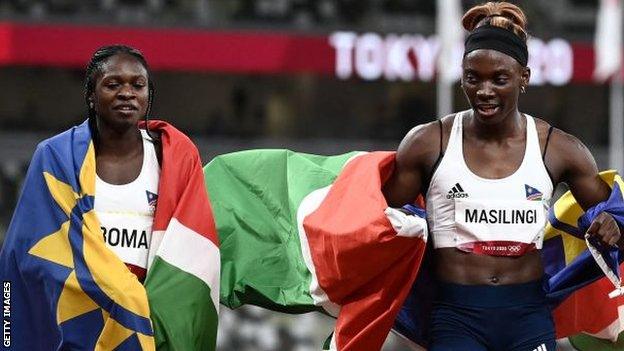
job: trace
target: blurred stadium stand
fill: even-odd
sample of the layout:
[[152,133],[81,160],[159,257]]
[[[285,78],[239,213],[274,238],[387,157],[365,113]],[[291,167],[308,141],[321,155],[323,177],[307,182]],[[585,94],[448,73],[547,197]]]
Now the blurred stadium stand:
[[[363,30],[410,32],[432,32],[434,25],[435,1],[391,0],[84,0],[1,0],[0,5],[0,19],[50,22],[105,23],[192,27],[267,28],[285,28],[291,30],[306,30],[325,31],[334,28],[347,26],[352,29]],[[578,36],[584,39],[590,39],[594,23],[597,0],[526,0],[520,2],[529,17],[534,32]],[[462,5],[466,8],[483,1],[465,0]]]
[[[206,163],[217,154],[244,149],[266,147],[285,147],[305,152],[332,154],[353,150],[394,149],[411,126],[436,119],[435,82],[428,80],[337,78],[333,73],[333,53],[327,44],[330,33],[347,30],[360,33],[433,35],[435,27],[435,1],[405,0],[33,0],[0,0],[0,176],[0,243],[8,225],[30,157],[37,142],[85,119],[82,70],[93,47],[77,61],[49,63],[3,50],[13,45],[29,45],[31,38],[19,36],[21,43],[7,43],[9,33],[41,27],[43,32],[67,27],[119,31],[144,30],[192,36],[207,33],[224,40],[223,49],[238,44],[241,37],[224,38],[232,33],[252,36],[268,32],[273,38],[255,49],[243,54],[246,63],[273,57],[264,44],[276,49],[298,40],[322,43],[329,56],[319,63],[311,59],[310,67],[291,62],[269,63],[261,69],[237,68],[230,58],[216,66],[186,61],[178,66],[153,61],[149,53],[158,43],[142,48],[155,68],[156,97],[153,115],[169,121],[193,137]],[[573,77],[562,86],[547,84],[531,87],[521,99],[523,110],[577,136],[591,148],[601,168],[606,167],[608,89],[606,85],[598,85],[585,78]],[[254,308],[244,308],[235,314],[223,309],[219,334],[219,350],[316,350],[331,328],[329,318],[307,314],[296,319]],[[576,44],[574,69],[591,73],[594,58],[591,49],[598,0],[515,1],[527,11],[531,35],[546,40],[559,37]],[[165,58],[200,56],[210,58],[213,53],[174,52]],[[462,91],[455,86],[455,109],[467,108]],[[385,350],[403,350],[396,339],[392,338]],[[483,1],[462,1],[465,9]],[[62,49],[41,47],[53,54]],[[281,51],[273,56],[283,60]],[[61,38],[69,43],[76,38]],[[177,30],[192,30],[181,34]]]

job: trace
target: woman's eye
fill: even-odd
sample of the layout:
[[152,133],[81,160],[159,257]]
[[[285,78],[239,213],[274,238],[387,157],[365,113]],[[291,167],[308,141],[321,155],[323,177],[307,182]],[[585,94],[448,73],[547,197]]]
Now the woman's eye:
[[499,85],[503,85],[507,83],[508,79],[506,78],[497,78],[496,80],[495,78],[495,83]]

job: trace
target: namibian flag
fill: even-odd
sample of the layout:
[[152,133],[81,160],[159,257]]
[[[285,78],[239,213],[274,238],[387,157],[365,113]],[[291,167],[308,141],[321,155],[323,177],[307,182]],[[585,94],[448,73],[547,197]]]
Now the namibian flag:
[[[163,146],[163,161],[158,202],[153,228],[151,267],[144,288],[119,258],[106,247],[97,217],[93,209],[95,192],[95,152],[87,122],[39,144],[32,159],[21,194],[0,255],[0,276],[4,282],[5,304],[5,347],[18,350],[114,350],[155,350],[155,337],[159,349],[213,350],[217,324],[216,303],[219,264],[217,243],[208,199],[204,191],[200,160],[196,149],[184,135],[165,123],[156,121],[150,124],[150,129],[160,132]],[[189,255],[202,256],[202,262],[189,259]]]
[[[336,331],[326,349],[347,350],[379,350],[391,328],[415,343],[423,344],[426,340],[428,302],[432,299],[432,291],[424,254],[426,245],[426,222],[420,217],[400,215],[389,209],[380,189],[394,166],[394,152],[353,153],[329,157],[297,153],[284,150],[254,150],[219,156],[203,169],[215,213],[215,219],[222,247],[221,302],[231,308],[252,304],[283,312],[296,313],[320,311],[337,317]],[[594,287],[606,282],[597,279],[604,276],[589,255],[580,270],[560,272],[575,259],[561,254],[570,245],[582,252],[582,244],[566,239],[563,233],[553,233],[550,227],[545,259],[556,263],[547,265],[552,284],[548,289],[555,309],[558,336],[563,337],[583,332],[612,331],[598,336],[612,338],[620,332],[618,306],[622,305],[621,300],[609,300],[607,295],[614,287],[609,282],[601,292]],[[535,196],[527,187],[527,196]],[[565,245],[553,244],[558,240]]]
[[541,201],[543,196],[543,194],[537,189],[527,184],[525,184],[526,199],[532,201]]

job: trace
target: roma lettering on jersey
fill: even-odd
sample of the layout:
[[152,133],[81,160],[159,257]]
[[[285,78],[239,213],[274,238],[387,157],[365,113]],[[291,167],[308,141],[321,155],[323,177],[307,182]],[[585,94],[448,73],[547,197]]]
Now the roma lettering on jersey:
[[149,248],[148,233],[144,230],[140,231],[136,229],[131,230],[124,228],[121,229],[117,228],[111,228],[101,227],[105,241],[109,246],[114,247],[118,246],[123,247],[137,249],[143,249],[148,250]]

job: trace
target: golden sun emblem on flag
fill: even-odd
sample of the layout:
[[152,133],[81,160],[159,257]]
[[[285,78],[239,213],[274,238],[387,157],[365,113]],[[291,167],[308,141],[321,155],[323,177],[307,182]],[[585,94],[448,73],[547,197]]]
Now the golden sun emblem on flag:
[[[28,251],[29,254],[46,260],[71,270],[65,281],[57,303],[57,321],[59,325],[99,309],[102,313],[103,327],[96,343],[96,350],[106,350],[115,348],[135,334],[143,350],[155,349],[150,323],[147,334],[126,327],[110,316],[109,312],[113,307],[116,311],[120,310],[132,319],[136,317],[140,324],[149,323],[149,309],[144,288],[125,267],[123,263],[106,247],[101,234],[99,222],[92,207],[95,190],[95,158],[92,143],[80,171],[79,180],[81,187],[80,194],[74,191],[71,185],[60,180],[48,171],[43,173],[50,195],[67,217],[58,230],[42,238]],[[84,291],[95,286],[97,291],[92,296],[98,294],[107,302],[105,306],[99,304]]]

